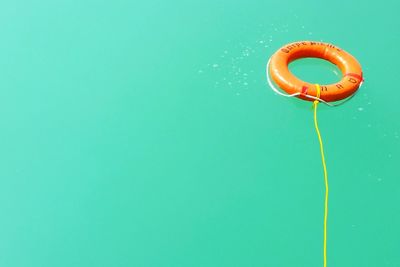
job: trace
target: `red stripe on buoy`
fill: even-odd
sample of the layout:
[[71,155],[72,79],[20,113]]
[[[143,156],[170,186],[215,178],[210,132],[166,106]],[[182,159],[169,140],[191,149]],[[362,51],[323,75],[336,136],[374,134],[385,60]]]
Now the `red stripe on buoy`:
[[308,88],[307,86],[303,86],[302,88],[301,95],[306,95],[307,94]]

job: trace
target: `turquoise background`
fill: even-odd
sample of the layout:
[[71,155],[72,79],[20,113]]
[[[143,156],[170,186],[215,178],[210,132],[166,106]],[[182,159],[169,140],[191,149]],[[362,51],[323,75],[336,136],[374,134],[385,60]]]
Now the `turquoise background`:
[[[300,40],[321,40],[336,44],[359,59],[365,73],[365,84],[351,101],[335,109],[320,105],[319,122],[325,145],[330,183],[329,252],[328,266],[355,267],[400,267],[400,177],[399,173],[400,139],[398,72],[400,34],[399,5],[394,1],[256,1],[85,1],[69,0],[51,1],[14,0],[0,2],[0,213],[0,267],[31,266],[97,266],[178,267],[322,266],[323,177],[317,138],[313,126],[311,103],[277,96],[266,86],[265,65],[271,54],[285,43]],[[341,78],[335,67],[319,60],[303,60],[291,64],[292,71],[305,80],[323,83]]]

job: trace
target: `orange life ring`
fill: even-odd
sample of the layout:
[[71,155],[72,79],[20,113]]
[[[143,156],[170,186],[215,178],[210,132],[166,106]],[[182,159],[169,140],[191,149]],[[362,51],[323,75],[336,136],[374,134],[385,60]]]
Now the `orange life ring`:
[[329,102],[338,101],[347,98],[355,93],[363,81],[363,75],[361,66],[357,60],[350,54],[334,45],[328,43],[309,41],[299,41],[284,46],[273,54],[269,62],[269,73],[273,81],[283,90],[289,94],[294,94],[303,99],[311,101],[314,100],[311,96],[316,97],[317,93],[316,86],[299,79],[289,71],[288,67],[289,63],[297,59],[311,57],[320,58],[328,61],[336,65],[341,71],[343,75],[342,79],[337,83],[326,85],[320,85],[321,90],[320,95],[320,99]]

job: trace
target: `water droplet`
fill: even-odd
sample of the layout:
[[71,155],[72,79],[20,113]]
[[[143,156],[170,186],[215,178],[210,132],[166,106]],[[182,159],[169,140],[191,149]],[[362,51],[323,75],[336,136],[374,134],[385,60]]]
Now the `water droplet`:
[[359,107],[358,110],[359,111],[363,111],[365,109],[363,107]]
[[216,63],[215,63],[211,66],[214,68],[216,68],[220,66]]

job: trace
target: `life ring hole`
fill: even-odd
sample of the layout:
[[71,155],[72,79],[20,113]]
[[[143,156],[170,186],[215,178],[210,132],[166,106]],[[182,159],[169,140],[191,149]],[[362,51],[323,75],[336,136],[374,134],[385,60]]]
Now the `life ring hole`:
[[318,58],[302,58],[293,61],[288,65],[289,69],[292,73],[294,75],[301,80],[313,84],[317,83],[320,84],[332,84],[338,82],[342,79],[342,73],[340,69],[334,64],[326,60]]

